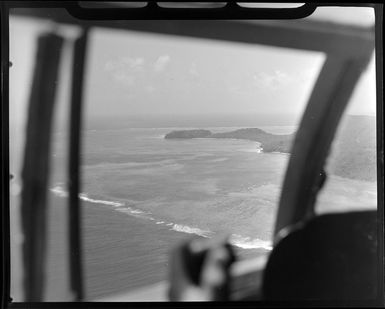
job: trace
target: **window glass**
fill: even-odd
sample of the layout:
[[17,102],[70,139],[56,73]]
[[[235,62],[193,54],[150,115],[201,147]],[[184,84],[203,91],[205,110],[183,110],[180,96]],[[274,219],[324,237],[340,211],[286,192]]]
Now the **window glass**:
[[377,153],[376,148],[376,89],[375,66],[375,55],[373,54],[372,58],[367,68],[361,77],[355,89],[337,130],[335,138],[331,147],[329,156],[326,163],[325,170],[328,176],[324,187],[319,195],[316,210],[319,213],[371,209],[376,209],[377,205],[377,162],[376,157]]
[[[179,242],[189,237],[211,238],[227,233],[239,259],[269,254],[272,248],[272,235],[279,197],[292,143],[307,102],[325,58],[321,53],[218,40],[99,28],[90,29],[85,84],[84,123],[82,133],[82,183],[80,196],[82,208],[83,261],[85,280],[86,300],[96,300],[167,279],[169,250]],[[67,162],[69,90],[74,38],[78,36],[77,29],[31,18],[10,17],[10,119],[11,197],[11,293],[14,301],[22,301],[21,233],[19,205],[26,115],[35,59],[36,43],[39,34],[53,30],[65,37],[58,87],[55,129],[52,135],[52,163],[49,188],[48,243],[45,300],[55,301],[70,300],[68,280]],[[328,179],[318,199],[317,212],[343,211],[365,207],[376,207],[375,105],[374,61],[372,61],[356,89],[336,136],[326,168]],[[175,27],[172,21],[159,22],[159,27]]]
[[324,60],[324,54],[240,43],[126,31],[95,29],[91,34],[87,75],[83,170],[84,238],[87,292],[90,299],[150,284],[167,278],[168,251],[181,240],[192,236],[210,238],[227,232],[240,260],[270,252],[277,205],[291,144],[311,90]]
[[[12,176],[10,184],[10,193],[11,277],[11,296],[15,302],[24,301],[22,283],[24,272],[22,261],[22,252],[23,236],[21,225],[20,201],[22,189],[22,179],[21,175],[23,164],[29,99],[36,61],[37,45],[38,36],[53,31],[52,23],[40,20],[10,15],[9,27],[10,33],[10,56],[11,66],[9,70],[9,118],[10,140],[10,172]],[[68,138],[67,129],[69,98],[70,94],[69,81],[71,68],[72,42],[78,31],[75,27],[61,26],[54,28],[64,39],[57,81],[56,99],[54,105],[54,116],[51,137],[51,144],[49,182],[49,192],[47,198],[47,249],[46,254],[44,301],[62,301],[71,299],[68,283],[69,274],[68,265],[68,247],[67,194],[61,189],[67,185],[67,150]]]

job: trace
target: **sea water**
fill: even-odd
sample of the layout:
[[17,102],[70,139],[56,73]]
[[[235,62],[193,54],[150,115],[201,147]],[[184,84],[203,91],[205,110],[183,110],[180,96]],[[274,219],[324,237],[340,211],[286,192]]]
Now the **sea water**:
[[[113,211],[142,220],[152,221],[153,224],[165,226],[176,232],[211,237],[221,233],[228,233],[233,245],[247,249],[271,249],[271,232],[281,185],[288,157],[287,154],[263,153],[259,143],[251,141],[228,139],[196,139],[170,140],[164,139],[164,135],[177,128],[127,128],[110,130],[89,130],[84,133],[82,176],[83,183],[80,199],[90,203],[108,206]],[[57,195],[65,198],[66,192],[63,182],[58,181],[50,190]],[[215,132],[229,131],[235,128],[208,128]]]
[[[259,143],[245,140],[200,138],[194,139],[164,139],[165,134],[182,128],[118,128],[114,129],[92,129],[83,132],[82,183],[81,194],[85,259],[87,296],[92,299],[167,279],[169,253],[171,248],[184,239],[196,237],[210,238],[226,234],[236,250],[238,259],[269,253],[272,248],[272,235],[283,178],[290,155],[282,153],[264,153]],[[328,199],[335,201],[343,197],[345,204],[347,198],[360,196],[366,201],[368,197],[361,194],[362,182],[355,186],[347,183],[352,180],[331,177],[330,181],[337,184],[339,189]],[[67,195],[64,176],[55,176],[50,189],[55,198],[64,200]],[[259,127],[271,133],[286,134],[295,132],[295,127]],[[60,146],[65,144],[65,135],[55,134],[54,139],[56,152],[55,159],[60,161]],[[238,128],[204,128],[216,132],[230,131]],[[373,185],[369,184],[367,189],[373,191]],[[347,188],[354,191],[346,195]]]
[[[97,297],[167,279],[168,259],[170,249],[184,239],[191,237],[210,238],[227,234],[240,259],[267,253],[272,249],[272,234],[279,195],[289,154],[263,153],[260,143],[245,140],[225,139],[196,139],[174,140],[163,139],[166,133],[179,128],[127,128],[87,130],[83,132],[82,159],[82,184],[79,196],[82,202],[82,214],[87,293],[89,298]],[[59,173],[52,178],[50,191],[58,201],[67,200],[66,175]],[[57,133],[53,136],[55,165],[64,164],[66,138],[64,134]],[[213,132],[223,132],[238,129],[233,127],[220,128],[208,128]],[[291,133],[294,129],[280,127],[276,133]],[[274,134],[274,128],[267,128]]]

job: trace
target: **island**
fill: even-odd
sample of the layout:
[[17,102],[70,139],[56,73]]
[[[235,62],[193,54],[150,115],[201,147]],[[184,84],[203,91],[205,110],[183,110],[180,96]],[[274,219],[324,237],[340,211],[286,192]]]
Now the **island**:
[[168,139],[183,139],[200,138],[204,138],[209,137],[212,135],[211,131],[207,130],[198,129],[196,130],[187,130],[173,131],[167,134],[166,134],[165,138]]
[[220,133],[212,133],[211,131],[199,129],[200,130],[183,130],[173,131],[165,135],[165,139],[181,139],[204,138],[214,138],[218,139],[222,138],[231,139],[240,139],[254,141],[259,142],[264,152],[274,152],[289,153],[292,142],[295,135],[293,134],[281,135],[268,133],[258,128],[245,128],[232,131]]
[[[376,181],[377,177],[377,161],[376,157],[377,153],[376,134],[376,116],[352,115],[347,115],[341,122],[337,131],[336,136],[331,146],[331,150],[325,166],[326,172],[346,178],[368,181]],[[281,135],[268,133],[258,128],[245,128],[222,133],[213,133],[208,130],[189,130],[173,131],[164,136],[166,139],[201,138],[223,138],[249,140],[259,142],[264,153],[271,152],[290,153],[295,134]]]

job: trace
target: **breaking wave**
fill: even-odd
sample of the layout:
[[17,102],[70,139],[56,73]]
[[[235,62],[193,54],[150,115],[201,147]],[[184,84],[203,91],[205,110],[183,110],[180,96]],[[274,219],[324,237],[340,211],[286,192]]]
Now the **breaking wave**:
[[[124,203],[118,202],[109,201],[103,200],[93,199],[89,197],[88,196],[86,193],[79,193],[79,198],[82,200],[93,203],[103,204],[111,206],[118,207],[124,206]],[[62,197],[68,197],[68,192],[65,190],[59,185],[58,185],[53,188],[52,188],[49,190],[57,195],[57,196]]]
[[230,238],[230,243],[233,245],[243,249],[259,249],[272,250],[272,243],[269,241],[262,240],[257,238],[253,239],[250,237],[246,237],[236,234],[232,234]]
[[79,198],[85,201],[87,201],[93,203],[103,204],[111,206],[118,207],[124,206],[124,203],[118,202],[109,201],[94,199],[88,197],[87,194],[83,193],[80,193],[79,196]]
[[[229,241],[234,246],[244,249],[264,249],[269,251],[272,250],[272,243],[268,241],[262,240],[257,238],[253,239],[250,237],[246,237],[236,234],[231,234]],[[214,232],[200,229],[199,228],[187,226],[188,225],[173,224],[171,230],[172,230],[189,234],[193,234],[207,238],[211,238],[214,234]]]
[[189,234],[193,234],[208,238],[209,236],[213,234],[213,232],[209,231],[202,230],[198,228],[192,227],[186,226],[188,225],[174,224],[171,229],[172,230]]
[[[197,227],[193,227],[186,225],[169,222],[159,219],[158,220],[151,216],[151,213],[128,206],[124,202],[110,201],[91,198],[85,193],[79,193],[79,198],[84,201],[111,206],[113,206],[116,211],[144,219],[154,221],[156,225],[167,226],[172,231],[180,232],[188,234],[194,234],[202,237],[209,238],[213,237],[216,233],[209,230],[204,230]],[[244,249],[259,249],[272,250],[272,242],[263,240],[256,238],[247,237],[237,234],[231,234],[229,241],[234,246]],[[55,186],[49,190],[60,197],[68,197],[68,192],[59,185]]]

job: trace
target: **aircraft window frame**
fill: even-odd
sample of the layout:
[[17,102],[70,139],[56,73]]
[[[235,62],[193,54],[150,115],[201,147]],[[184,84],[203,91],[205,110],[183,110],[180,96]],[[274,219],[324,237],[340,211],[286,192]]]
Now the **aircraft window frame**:
[[[335,33],[333,29],[321,22],[306,22],[302,20],[293,22],[293,27],[282,27],[279,22],[271,21],[262,22],[256,21],[252,23],[261,31],[260,40],[254,38],[259,36],[253,34],[254,41],[267,46],[271,45],[283,47],[295,46],[299,49],[307,49],[320,51],[326,53],[326,60],[314,86],[304,114],[292,150],[292,155],[286,172],[284,185],[281,192],[280,202],[275,231],[278,241],[286,232],[285,227],[292,226],[313,214],[314,198],[313,190],[317,183],[317,173],[322,167],[342,113],[362,71],[368,63],[374,43],[373,29],[357,30],[359,39],[368,44],[367,48],[358,48],[354,42],[358,37],[349,33],[350,26],[341,26],[341,32]],[[167,28],[166,32],[179,35],[202,36],[208,38],[223,39],[227,36],[229,40],[241,40],[232,32],[226,32],[226,28],[222,30],[220,21],[218,28],[205,32],[199,29],[193,30],[190,26],[191,20],[184,29]],[[85,31],[79,40],[86,41],[89,27],[99,27],[111,23],[113,28],[126,28],[125,23],[103,22],[89,20],[78,23]],[[163,31],[153,26],[142,26],[135,22],[131,22],[130,30],[153,32],[157,33]],[[251,36],[251,26],[241,23],[232,22],[237,28],[236,32],[242,29]],[[52,17],[60,23],[68,24],[68,20],[60,14]],[[281,33],[281,40],[268,35],[269,31],[277,31]],[[331,124],[327,131],[322,131],[322,124],[326,118]],[[74,124],[74,136],[79,134],[80,118]],[[20,3],[15,4],[6,2],[7,10],[13,7],[17,7]],[[320,130],[322,142],[315,146],[314,137],[320,137]],[[313,161],[315,156],[319,162],[309,168],[309,162]],[[77,50],[79,54],[85,53],[85,47],[80,46]],[[318,40],[311,39],[315,31]],[[345,88],[338,93],[335,92],[338,87]],[[72,195],[77,197],[76,187]],[[215,31],[224,34],[217,36]],[[330,100],[336,103],[331,107]],[[378,133],[377,144],[381,137]],[[380,45],[376,41],[376,49]],[[324,44],[330,40],[331,44]],[[378,17],[377,6],[375,11]],[[299,170],[303,173],[293,172]],[[303,205],[302,209],[297,207]],[[289,40],[294,37],[294,41]],[[25,7],[24,3],[20,6]]]

